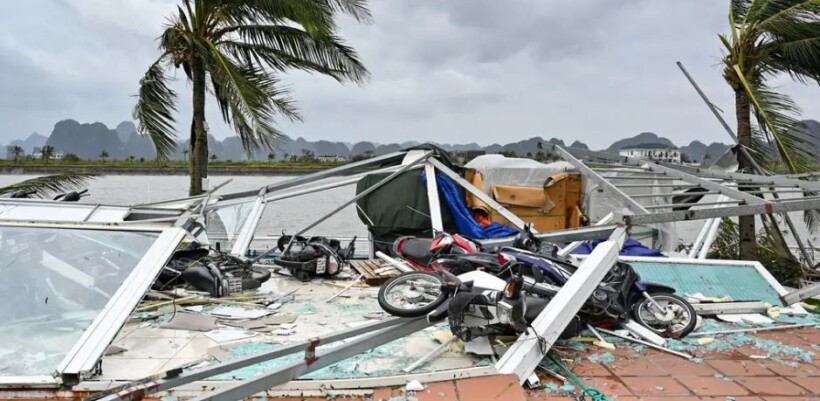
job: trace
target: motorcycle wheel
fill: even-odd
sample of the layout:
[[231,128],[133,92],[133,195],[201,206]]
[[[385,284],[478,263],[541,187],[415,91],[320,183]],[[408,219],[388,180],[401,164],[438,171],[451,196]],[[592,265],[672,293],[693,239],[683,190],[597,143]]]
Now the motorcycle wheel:
[[664,309],[664,314],[668,313],[672,313],[672,317],[671,321],[658,318],[653,311],[657,311],[657,308],[649,299],[643,298],[633,306],[632,311],[633,318],[640,324],[661,335],[676,338],[680,338],[684,337],[693,331],[697,322],[697,315],[695,309],[686,299],[673,294],[661,293],[659,294],[651,294],[652,298]]
[[271,278],[271,273],[269,269],[265,267],[261,266],[252,266],[248,269],[251,273],[251,278],[257,281],[261,284],[267,281]]
[[428,314],[444,302],[448,296],[442,289],[445,280],[437,274],[420,271],[413,271],[404,273],[387,281],[380,289],[378,293],[378,302],[382,309],[392,315],[402,317],[419,317]]

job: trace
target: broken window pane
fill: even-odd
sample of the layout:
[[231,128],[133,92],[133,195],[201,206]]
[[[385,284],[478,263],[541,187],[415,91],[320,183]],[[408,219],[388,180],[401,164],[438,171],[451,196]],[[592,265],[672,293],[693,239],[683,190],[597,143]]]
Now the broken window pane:
[[51,375],[75,343],[109,301],[158,237],[158,233],[0,226],[0,302],[4,303],[0,311],[0,376]]
[[212,210],[206,213],[207,229],[208,239],[212,242],[221,242],[223,249],[230,249],[233,243],[246,221],[255,203],[249,200],[249,202],[241,203]]

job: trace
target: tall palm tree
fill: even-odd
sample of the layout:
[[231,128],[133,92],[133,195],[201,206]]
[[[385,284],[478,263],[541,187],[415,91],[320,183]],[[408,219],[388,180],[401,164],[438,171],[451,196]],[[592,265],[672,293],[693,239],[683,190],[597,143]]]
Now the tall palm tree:
[[41,157],[45,162],[46,166],[48,163],[49,159],[53,157],[55,152],[55,150],[53,146],[48,145],[41,147]]
[[[784,74],[801,83],[820,83],[820,0],[730,0],[730,34],[719,36],[725,48],[723,60],[723,76],[735,94],[735,110],[737,122],[737,134],[740,145],[747,147],[758,161],[768,162],[771,156],[776,156],[791,173],[808,171],[814,159],[811,147],[807,145],[808,132],[798,121],[799,109],[788,96],[776,92],[767,84],[770,80]],[[740,254],[741,259],[754,259],[756,248],[754,215],[739,218]],[[807,221],[811,227],[816,227],[816,212],[807,213]],[[748,161],[741,158],[741,168],[750,168]]]
[[207,177],[208,149],[205,116],[205,97],[208,92],[217,100],[224,121],[239,135],[246,152],[262,147],[270,148],[281,135],[273,120],[276,115],[298,122],[300,117],[286,89],[281,87],[274,72],[293,68],[328,75],[339,81],[365,82],[368,73],[355,51],[346,45],[336,33],[335,14],[347,14],[362,22],[370,21],[370,14],[364,0],[181,0],[178,12],[170,17],[159,40],[160,58],[149,67],[141,81],[137,103],[133,113],[141,132],[152,139],[159,158],[167,158],[176,145],[175,117],[177,95],[169,86],[168,69],[182,68],[192,87],[193,112],[190,136],[190,195],[202,193],[202,178]]
[[10,148],[10,152],[13,158],[14,162],[15,162],[19,161],[22,156],[23,156],[24,152],[23,148],[18,145],[15,145]]

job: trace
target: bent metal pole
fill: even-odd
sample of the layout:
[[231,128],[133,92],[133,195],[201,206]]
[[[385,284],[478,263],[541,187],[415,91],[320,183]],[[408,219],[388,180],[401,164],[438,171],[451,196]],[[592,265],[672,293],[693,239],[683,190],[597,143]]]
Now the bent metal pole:
[[[350,200],[342,204],[332,211],[318,219],[292,236],[287,248],[289,249],[295,238],[315,227],[353,203],[375,191],[392,180],[397,176],[407,171],[417,165],[428,160],[432,153],[433,152],[428,152],[394,172],[372,186],[360,193]],[[272,248],[251,260],[255,262],[268,255],[274,248]]]

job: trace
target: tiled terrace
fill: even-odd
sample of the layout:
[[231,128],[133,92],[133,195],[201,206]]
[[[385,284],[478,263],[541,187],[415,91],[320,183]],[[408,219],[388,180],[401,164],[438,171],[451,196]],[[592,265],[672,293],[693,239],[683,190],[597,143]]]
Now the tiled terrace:
[[[630,401],[820,401],[820,360],[816,359],[810,363],[787,357],[766,355],[759,347],[743,346],[720,352],[696,353],[698,363],[648,348],[638,352],[633,348],[618,343],[618,349],[611,351],[616,361],[606,364],[592,362],[583,354],[576,355],[582,359],[580,364],[570,362],[566,365],[589,386],[595,387],[611,400]],[[428,384],[424,391],[408,394],[401,388],[381,388],[366,396],[352,397],[336,396],[336,400],[410,401],[521,401],[572,400],[575,396],[545,389],[523,389],[513,376],[493,376]],[[820,329],[800,329],[783,332],[756,333],[757,338],[771,340],[815,354],[820,348]],[[553,383],[560,388],[564,383],[539,372],[543,384]],[[333,399],[324,397],[289,397],[274,400],[308,400],[313,401]]]

